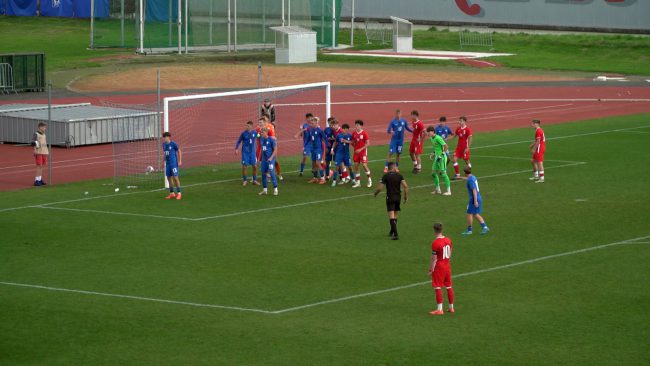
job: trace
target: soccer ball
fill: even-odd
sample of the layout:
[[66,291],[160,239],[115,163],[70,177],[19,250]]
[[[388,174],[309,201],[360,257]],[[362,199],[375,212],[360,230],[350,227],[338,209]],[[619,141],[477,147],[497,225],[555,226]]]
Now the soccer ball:
[[154,172],[156,170],[151,166],[147,166],[145,174],[146,173],[147,175]]

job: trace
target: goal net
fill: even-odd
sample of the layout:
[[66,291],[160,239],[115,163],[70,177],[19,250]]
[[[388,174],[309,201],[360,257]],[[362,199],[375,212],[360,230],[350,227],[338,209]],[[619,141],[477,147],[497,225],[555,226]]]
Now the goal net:
[[[182,164],[180,168],[182,176],[196,182],[217,180],[230,174],[221,174],[231,169],[233,173],[241,168],[240,155],[235,154],[235,145],[239,136],[246,128],[247,121],[252,121],[257,129],[262,106],[267,99],[275,108],[275,126],[278,143],[278,161],[284,172],[296,171],[302,151],[302,138],[296,136],[307,112],[321,118],[321,127],[325,126],[326,120],[330,115],[330,82],[317,83],[229,92],[168,97],[163,100],[163,130],[172,133],[172,140],[178,144],[182,152]],[[289,160],[287,156],[296,156]],[[159,168],[164,171],[164,165]]]

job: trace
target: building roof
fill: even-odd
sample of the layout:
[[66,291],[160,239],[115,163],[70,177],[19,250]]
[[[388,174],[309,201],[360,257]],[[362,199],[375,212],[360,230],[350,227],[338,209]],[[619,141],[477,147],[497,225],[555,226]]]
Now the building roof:
[[[129,117],[145,116],[156,115],[156,112],[123,108],[105,107],[94,106],[89,103],[82,103],[78,104],[58,105],[52,105],[51,110],[51,121],[60,122],[73,122],[110,119]],[[38,120],[43,121],[48,120],[48,106],[43,104],[10,104],[0,106],[0,114],[7,117],[11,117]]]

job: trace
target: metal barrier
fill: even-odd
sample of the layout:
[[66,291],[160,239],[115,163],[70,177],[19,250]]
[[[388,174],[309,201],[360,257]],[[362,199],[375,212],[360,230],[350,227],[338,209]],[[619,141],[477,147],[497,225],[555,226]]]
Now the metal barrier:
[[0,63],[0,91],[4,94],[10,94],[12,91],[17,94],[15,88],[13,70],[10,64],[6,63]]
[[374,42],[379,42],[382,44],[391,44],[393,40],[393,27],[392,23],[384,23],[365,21],[365,34],[367,39],[367,43],[370,44]]
[[46,87],[45,76],[45,54],[41,52],[36,52],[32,53],[0,54],[0,63],[5,63],[10,64],[13,72],[13,82],[14,90],[19,91],[45,91]]
[[493,50],[493,42],[492,33],[488,27],[484,27],[482,28],[477,28],[472,30],[468,29],[462,30],[459,33],[459,43],[461,49],[467,46],[486,47]]

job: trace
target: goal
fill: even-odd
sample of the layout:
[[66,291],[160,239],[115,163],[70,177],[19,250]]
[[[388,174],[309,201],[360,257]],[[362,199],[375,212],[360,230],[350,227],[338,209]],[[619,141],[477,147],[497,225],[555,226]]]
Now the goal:
[[[325,123],[331,114],[331,82],[316,83],[217,93],[178,96],[163,98],[163,131],[170,132],[182,151],[182,161],[181,172],[184,177],[192,177],[192,181],[207,181],[216,179],[214,173],[218,170],[236,170],[240,168],[239,156],[235,152],[235,144],[241,132],[246,129],[246,121],[253,121],[255,127],[260,116],[262,104],[268,99],[275,108],[275,120],[279,161],[284,171],[294,170],[298,163],[298,157],[302,150],[302,139],[295,136],[303,122],[306,112],[321,117],[321,126],[325,127]],[[296,161],[285,160],[287,156],[296,156]],[[164,165],[159,168],[164,172]]]

